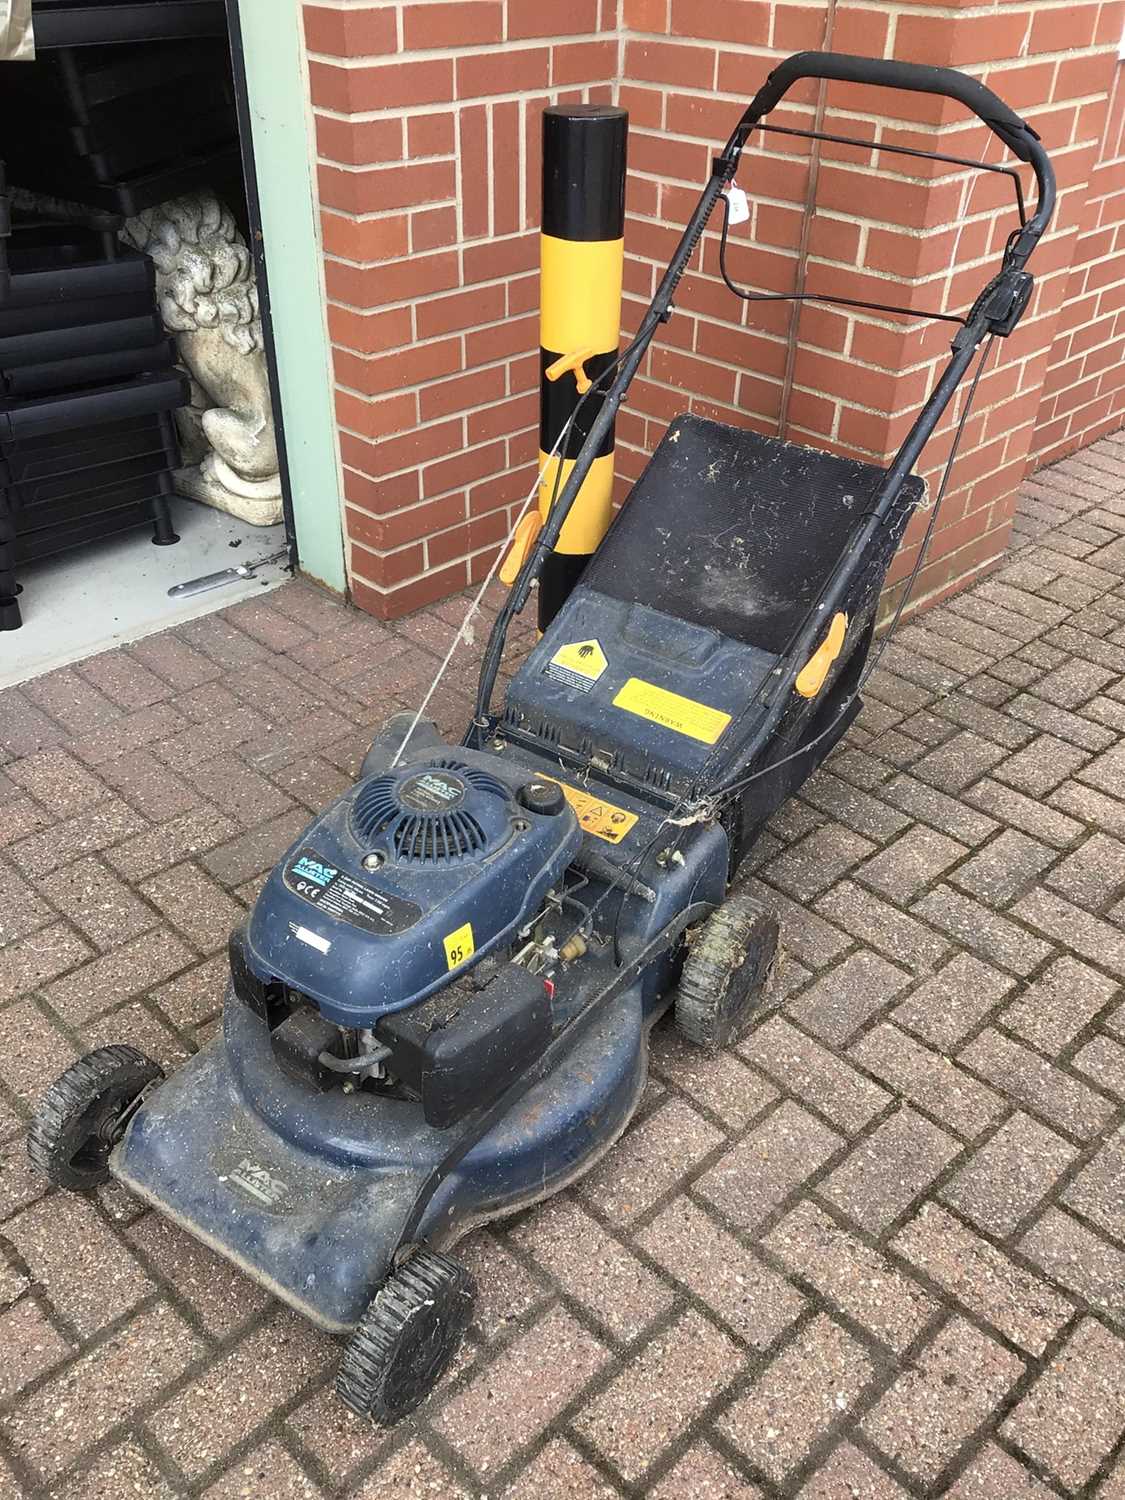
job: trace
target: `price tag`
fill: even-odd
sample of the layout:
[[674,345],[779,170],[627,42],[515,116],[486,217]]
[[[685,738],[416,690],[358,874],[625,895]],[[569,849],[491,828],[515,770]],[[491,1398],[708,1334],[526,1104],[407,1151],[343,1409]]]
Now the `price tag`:
[[466,923],[446,936],[443,940],[448,970],[453,970],[469,960],[475,952],[475,942],[471,923]]
[[745,191],[736,185],[732,184],[725,190],[728,201],[728,221],[731,226],[735,226],[749,220],[751,216],[748,197]]

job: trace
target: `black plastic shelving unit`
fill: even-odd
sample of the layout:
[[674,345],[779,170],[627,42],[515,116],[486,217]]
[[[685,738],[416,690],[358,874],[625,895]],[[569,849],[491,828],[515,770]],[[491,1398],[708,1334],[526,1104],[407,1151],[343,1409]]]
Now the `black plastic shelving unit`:
[[156,342],[59,360],[26,363],[0,371],[0,393],[20,401],[61,392],[101,385],[135,376],[170,369],[176,362],[176,350],[173,341],[165,337]]

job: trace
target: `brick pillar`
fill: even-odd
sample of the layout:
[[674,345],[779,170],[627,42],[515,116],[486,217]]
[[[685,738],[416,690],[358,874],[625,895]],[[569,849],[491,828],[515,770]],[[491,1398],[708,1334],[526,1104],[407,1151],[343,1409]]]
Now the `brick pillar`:
[[1033,458],[1042,464],[1079,448],[1121,425],[1125,399],[1125,64],[1117,63],[1097,156],[1077,223],[1072,261],[1066,273],[1064,298],[1050,350],[1033,441]]
[[618,68],[616,0],[457,0],[453,3],[342,3],[304,7],[319,158],[319,179],[352,593],[358,604],[387,618],[461,589],[484,573],[535,473],[538,378],[537,275],[539,113],[546,102],[611,101]]

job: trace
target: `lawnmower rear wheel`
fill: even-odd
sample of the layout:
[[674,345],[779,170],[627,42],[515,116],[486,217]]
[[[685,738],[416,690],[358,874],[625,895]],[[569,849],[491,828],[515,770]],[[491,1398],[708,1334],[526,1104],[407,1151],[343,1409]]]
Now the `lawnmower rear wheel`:
[[108,1163],[111,1151],[123,1134],[137,1100],[148,1087],[165,1076],[160,1065],[131,1046],[118,1044],[101,1048],[84,1055],[63,1072],[47,1090],[33,1118],[26,1141],[30,1162],[55,1185],[76,1192],[90,1191],[110,1178]]
[[373,1299],[346,1346],[336,1379],[337,1394],[352,1411],[388,1427],[415,1409],[433,1389],[453,1359],[471,1317],[475,1288],[467,1270],[448,1256],[422,1247],[390,1276]]
[[694,1044],[711,1053],[737,1042],[746,1032],[768,984],[777,959],[779,926],[776,916],[744,889],[735,888],[703,925],[689,948],[676,992],[674,1014],[678,1029]]

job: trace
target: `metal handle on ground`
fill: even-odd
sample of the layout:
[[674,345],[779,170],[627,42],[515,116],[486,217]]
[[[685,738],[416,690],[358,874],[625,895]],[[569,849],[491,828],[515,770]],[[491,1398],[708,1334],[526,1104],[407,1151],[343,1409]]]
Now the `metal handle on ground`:
[[190,597],[241,579],[254,578],[258,569],[281,560],[287,556],[288,550],[287,546],[264,557],[217,571],[171,586],[167,591],[169,597],[174,598]]

